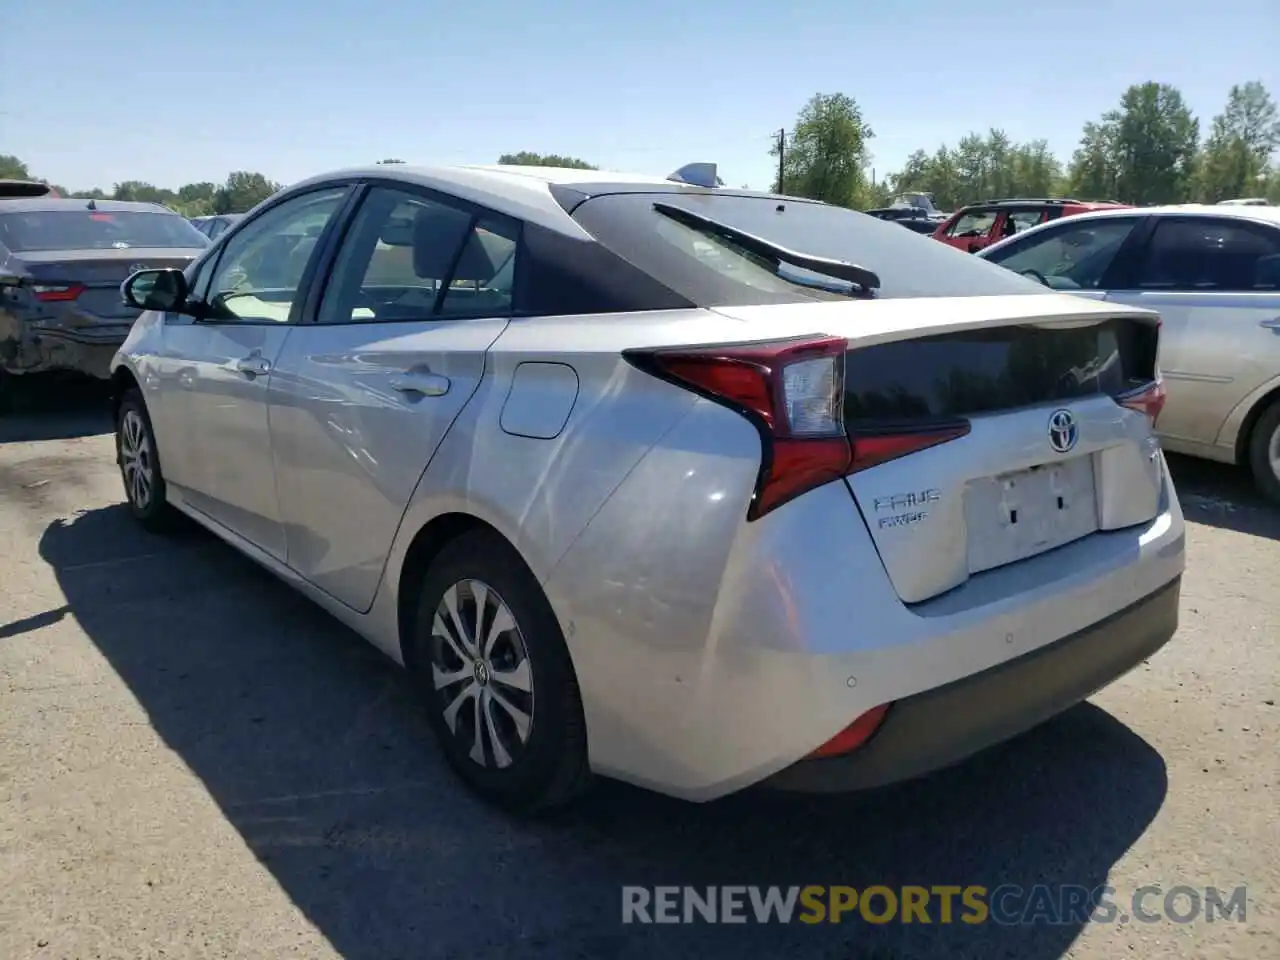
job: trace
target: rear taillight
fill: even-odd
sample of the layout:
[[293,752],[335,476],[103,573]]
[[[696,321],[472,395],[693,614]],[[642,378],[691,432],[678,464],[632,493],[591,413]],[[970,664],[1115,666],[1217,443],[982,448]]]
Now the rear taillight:
[[73,301],[79,297],[85,288],[81,284],[47,285],[36,284],[31,287],[34,297],[43,302],[60,302]]
[[638,368],[738,411],[756,426],[762,437],[762,465],[747,519],[755,520],[808,490],[855,472],[964,435],[969,427],[964,423],[921,429],[847,430],[844,421],[844,379],[847,339],[814,335],[804,339],[750,344],[628,351],[623,355]]
[[1163,408],[1166,397],[1166,392],[1162,380],[1158,379],[1140,390],[1122,396],[1117,400],[1122,406],[1144,414],[1154,426]]

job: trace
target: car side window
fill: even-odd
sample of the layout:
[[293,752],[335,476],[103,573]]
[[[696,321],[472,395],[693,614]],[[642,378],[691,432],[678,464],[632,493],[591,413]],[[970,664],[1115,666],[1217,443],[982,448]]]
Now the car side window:
[[304,194],[285,201],[255,219],[225,243],[205,299],[210,311],[209,319],[215,322],[289,322],[306,267],[325,228],[346,197],[348,190],[346,185]]
[[1008,212],[1004,222],[1003,237],[1013,236],[1040,223],[1042,219],[1042,211],[1036,210],[1021,210]]
[[1138,223],[1140,218],[1109,218],[1085,220],[1068,219],[1023,240],[1011,242],[1008,246],[987,255],[987,259],[1017,273],[1021,273],[1046,283],[1051,288],[1061,290],[1098,289],[1125,241]]
[[955,221],[947,232],[947,236],[954,238],[980,238],[988,235],[995,221],[997,214],[996,210],[976,210],[963,214]]
[[1224,218],[1170,218],[1161,218],[1157,224],[1135,276],[1135,286],[1140,289],[1182,291],[1222,291],[1226,292],[1275,291],[1280,285],[1280,230],[1262,225]]
[[329,324],[368,322],[424,321],[452,317],[502,316],[511,312],[518,229],[499,217],[474,216],[469,210],[419,194],[387,187],[372,188],[354,218],[337,258],[316,321]]

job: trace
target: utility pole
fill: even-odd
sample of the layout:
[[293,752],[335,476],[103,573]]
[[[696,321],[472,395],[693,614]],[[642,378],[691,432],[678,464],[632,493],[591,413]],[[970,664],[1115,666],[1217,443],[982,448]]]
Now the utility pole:
[[780,195],[785,192],[784,185],[785,133],[785,128],[781,128],[777,133],[778,139],[778,184],[777,191]]

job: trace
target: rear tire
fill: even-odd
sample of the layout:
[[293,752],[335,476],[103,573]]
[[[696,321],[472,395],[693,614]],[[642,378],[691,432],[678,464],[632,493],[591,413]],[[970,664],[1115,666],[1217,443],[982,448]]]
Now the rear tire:
[[127,501],[131,513],[143,528],[152,533],[170,533],[178,526],[179,513],[167,502],[165,484],[151,422],[140,392],[135,388],[127,391],[121,399],[116,422],[116,450]]
[[464,534],[446,545],[425,574],[418,592],[416,613],[407,638],[406,662],[425,702],[430,723],[451,768],[470,789],[483,798],[506,809],[527,812],[563,805],[583,791],[590,782],[585,720],[577,681],[559,623],[537,580],[517,552],[496,532],[480,530]]
[[1248,455],[1249,463],[1256,485],[1262,494],[1273,503],[1280,504],[1280,401],[1275,401],[1267,408],[1256,422],[1249,439]]

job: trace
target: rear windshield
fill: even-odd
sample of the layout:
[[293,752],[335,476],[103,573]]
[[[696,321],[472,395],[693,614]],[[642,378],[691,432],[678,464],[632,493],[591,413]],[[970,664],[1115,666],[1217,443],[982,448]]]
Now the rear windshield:
[[177,214],[128,211],[97,211],[79,210],[37,211],[0,214],[0,243],[16,253],[40,251],[126,249],[136,247],[167,248],[202,248],[208,245],[208,239],[188,221]]
[[680,295],[701,306],[741,306],[813,300],[848,299],[853,285],[785,265],[779,269],[726,240],[657,212],[655,202],[678,207],[799,253],[856,263],[876,273],[881,281],[877,298],[957,297],[1047,293],[1044,286],[890,222],[839,207],[767,197],[752,197],[723,194],[667,193],[605,195],[582,202],[573,212],[574,218],[604,245]]
[[1098,394],[1121,395],[1149,383],[1155,376],[1157,333],[1154,325],[1125,319],[1112,319],[1089,325],[1065,328],[1007,326],[880,344],[848,351],[846,361],[845,421],[895,422],[922,419],[951,419]]

